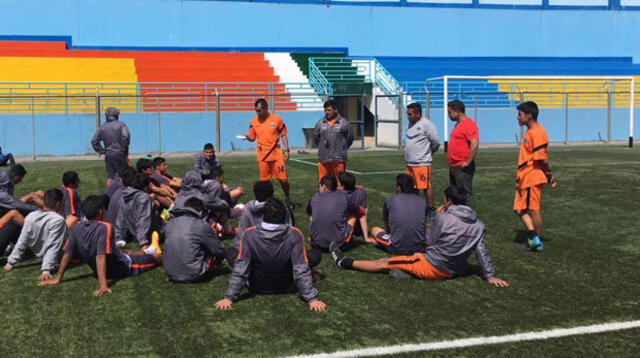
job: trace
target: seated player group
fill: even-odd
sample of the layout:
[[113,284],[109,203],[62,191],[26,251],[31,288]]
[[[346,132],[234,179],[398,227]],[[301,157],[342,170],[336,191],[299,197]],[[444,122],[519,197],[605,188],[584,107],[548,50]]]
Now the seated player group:
[[[475,251],[483,279],[499,288],[509,284],[496,276],[486,244],[485,225],[468,204],[470,193],[461,186],[451,185],[444,190],[443,205],[435,210],[430,177],[431,156],[439,147],[433,125],[421,116],[421,108],[415,104],[408,105],[410,128],[406,172],[395,177],[395,194],[383,201],[383,227],[373,227],[369,234],[367,192],[346,169],[347,151],[354,139],[350,125],[337,111],[333,101],[325,102],[325,117],[319,120],[313,138],[320,145],[319,190],[310,199],[306,207],[310,222],[308,238],[296,227],[289,196],[289,184],[285,165],[289,155],[286,126],[279,116],[269,113],[267,102],[260,98],[255,104],[256,113],[244,138],[255,142],[260,181],[253,185],[254,199],[240,204],[245,189],[225,184],[221,161],[210,143],[205,144],[202,151],[194,156],[192,168],[180,178],[170,175],[165,158],[139,159],[133,169],[128,158],[129,132],[115,107],[106,110],[107,122],[98,129],[92,143],[97,152],[105,155],[107,186],[104,194],[90,195],[82,202],[76,190],[82,182],[75,171],[64,172],[61,187],[30,193],[20,198],[14,197],[14,186],[22,181],[28,171],[19,163],[8,170],[0,172],[0,255],[7,255],[4,271],[14,270],[29,250],[41,260],[40,286],[60,284],[73,261],[88,263],[97,276],[98,288],[92,293],[96,296],[111,292],[107,280],[136,276],[161,264],[170,282],[191,283],[210,279],[220,265],[228,265],[232,269],[227,289],[214,307],[223,310],[231,308],[245,287],[257,294],[298,292],[312,311],[323,311],[326,307],[313,283],[323,276],[314,270],[326,252],[337,268],[367,272],[387,272],[394,278],[412,277],[425,280],[444,280],[466,275],[468,257]],[[529,232],[529,251],[542,251],[540,200],[543,183],[556,184],[547,159],[548,140],[543,128],[537,122],[538,109],[534,102],[525,102],[518,107],[518,122],[529,127],[520,148],[514,209]],[[352,259],[346,255],[356,234],[392,256],[376,260]],[[274,188],[269,179],[277,179],[284,193],[284,202],[274,197]],[[225,248],[224,237],[234,237]],[[425,198],[418,195],[419,188],[425,190]],[[232,226],[232,219],[238,219],[237,229]]]

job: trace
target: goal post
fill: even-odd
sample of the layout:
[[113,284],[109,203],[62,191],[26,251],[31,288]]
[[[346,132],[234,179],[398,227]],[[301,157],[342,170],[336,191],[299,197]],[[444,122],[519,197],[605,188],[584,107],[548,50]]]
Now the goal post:
[[[526,96],[535,101],[543,108],[565,108],[565,116],[568,116],[569,104],[567,103],[572,97],[574,108],[607,108],[608,124],[608,141],[611,134],[611,107],[628,102],[628,146],[633,148],[634,131],[635,78],[631,76],[506,76],[499,75],[489,76],[473,76],[452,75],[426,79],[424,86],[427,93],[434,88],[434,83],[441,82],[442,90],[442,106],[445,150],[447,150],[449,138],[449,121],[447,111],[447,104],[451,99],[464,93],[468,96],[475,90],[474,86],[460,85],[466,81],[470,83],[483,81],[500,89],[495,94],[508,95],[507,101],[513,104],[524,101]],[[493,106],[505,108],[504,99],[488,101],[480,105],[486,108]],[[565,123],[565,144],[568,140],[568,123]],[[481,89],[474,95],[482,95],[491,92],[481,92],[486,89]]]

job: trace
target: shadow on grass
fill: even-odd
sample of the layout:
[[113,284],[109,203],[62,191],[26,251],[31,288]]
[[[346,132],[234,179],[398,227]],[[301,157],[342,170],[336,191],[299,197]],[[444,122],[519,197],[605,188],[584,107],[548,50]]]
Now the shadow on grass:
[[513,241],[515,243],[519,245],[526,244],[528,239],[528,230],[517,229],[515,230],[514,231],[515,235]]

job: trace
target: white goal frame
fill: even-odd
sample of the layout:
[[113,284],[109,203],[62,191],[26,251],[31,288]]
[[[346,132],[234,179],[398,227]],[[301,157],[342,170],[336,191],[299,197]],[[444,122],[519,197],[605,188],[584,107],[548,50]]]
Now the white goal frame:
[[575,80],[591,80],[595,81],[600,80],[605,81],[609,80],[622,81],[629,81],[630,94],[629,103],[629,139],[628,146],[633,148],[634,124],[635,78],[632,76],[502,76],[498,75],[488,76],[469,76],[454,75],[450,76],[443,76],[432,78],[428,78],[425,82],[425,89],[428,82],[443,80],[443,113],[444,135],[445,148],[447,147],[449,136],[449,121],[447,111],[447,105],[449,101],[448,82],[453,79],[486,80]]

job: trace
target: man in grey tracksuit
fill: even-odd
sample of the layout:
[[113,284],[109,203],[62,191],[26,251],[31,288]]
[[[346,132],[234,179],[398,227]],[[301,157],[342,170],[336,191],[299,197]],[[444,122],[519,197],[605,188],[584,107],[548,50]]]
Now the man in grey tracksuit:
[[406,173],[413,177],[416,189],[420,190],[424,190],[424,194],[427,201],[428,209],[434,210],[434,202],[431,179],[432,154],[436,152],[439,148],[439,141],[435,125],[429,120],[422,116],[422,109],[420,103],[412,103],[407,106],[407,113],[409,124],[406,135],[404,154],[406,166]]
[[[105,154],[105,161],[107,177],[106,186],[108,186],[117,174],[121,174],[129,166],[128,156],[129,152],[130,136],[129,130],[126,124],[118,120],[120,112],[117,108],[109,107],[105,112],[106,122],[97,129],[91,143],[95,151],[99,154]],[[100,143],[103,142],[104,146]]]
[[203,201],[204,197],[201,191],[202,182],[203,184],[202,175],[197,170],[192,170],[187,172],[184,176],[182,183],[181,189],[178,193],[174,202],[174,209],[180,209],[184,208],[184,203],[189,199],[194,197],[199,199]]
[[331,175],[337,177],[338,173],[346,171],[347,152],[354,140],[354,135],[350,124],[345,118],[338,114],[334,101],[330,100],[324,103],[324,108],[325,116],[316,123],[313,133],[313,141],[318,147],[318,154],[319,158],[318,169],[318,182],[326,175]]
[[26,251],[29,250],[42,260],[40,280],[51,279],[51,271],[58,266],[60,257],[60,250],[64,241],[66,232],[66,225],[65,218],[58,213],[61,209],[63,198],[63,193],[58,189],[50,189],[45,192],[44,197],[44,209],[34,211],[27,215],[20,235],[4,267],[5,271],[11,270],[16,264],[22,260]]
[[21,214],[25,215],[38,209],[36,206],[27,203],[24,201],[35,194],[31,193],[27,195],[20,200],[14,197],[14,189],[15,185],[21,182],[26,173],[26,171],[22,165],[18,164],[11,169],[4,171],[0,171],[0,209],[5,209],[2,211],[6,211],[14,209],[20,211]]
[[216,303],[216,309],[229,309],[240,294],[243,288],[247,285],[252,292],[259,294],[265,294],[288,293],[297,291],[313,311],[323,311],[327,305],[318,300],[318,290],[313,286],[311,270],[307,261],[303,234],[296,228],[285,224],[287,209],[281,201],[271,198],[264,203],[263,222],[257,227],[246,230],[241,239],[239,253],[233,268],[228,287],[223,299]]
[[125,187],[122,192],[122,197],[119,202],[120,208],[114,229],[116,243],[118,247],[123,247],[129,237],[133,237],[144,251],[150,243],[152,231],[159,231],[160,227],[160,220],[155,213],[153,200],[145,190],[149,185],[149,177],[143,174],[137,174],[132,183],[131,187]]
[[216,168],[221,169],[221,162],[215,154],[214,146],[210,143],[205,144],[202,152],[196,153],[193,157],[193,170],[197,171],[202,175],[208,175],[212,169]]
[[449,186],[445,191],[445,204],[440,208],[426,234],[426,251],[407,256],[398,256],[371,261],[363,260],[353,260],[347,257],[342,253],[337,245],[331,245],[331,253],[337,267],[368,272],[382,272],[394,269],[399,269],[421,279],[428,280],[442,280],[458,277],[466,274],[468,257],[474,250],[480,267],[482,277],[491,284],[498,287],[507,287],[508,283],[496,277],[491,262],[491,255],[485,245],[486,232],[483,222],[478,219],[473,209],[465,205],[467,198],[467,194],[463,189]]
[[173,217],[167,224],[165,228],[165,242],[163,252],[163,263],[164,271],[172,282],[197,282],[206,277],[207,273],[213,272],[215,266],[225,258],[225,249],[210,225],[203,220],[202,216],[204,209],[203,202],[197,198],[189,198],[181,209],[174,209],[172,213]]

